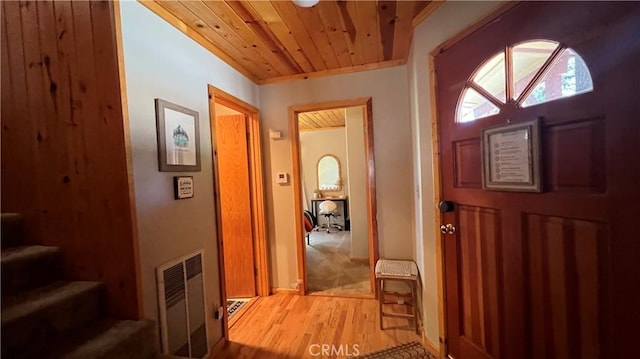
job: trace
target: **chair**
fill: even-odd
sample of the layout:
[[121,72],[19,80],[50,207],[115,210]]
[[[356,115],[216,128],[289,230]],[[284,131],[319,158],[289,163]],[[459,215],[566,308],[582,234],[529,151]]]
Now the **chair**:
[[[420,335],[420,329],[418,321],[417,294],[417,288],[419,275],[417,266],[415,262],[411,260],[397,260],[379,259],[376,264],[375,269],[376,284],[379,296],[379,305],[380,329],[383,330],[383,317],[390,317],[411,318],[414,320],[416,333]],[[412,314],[392,313],[384,312],[383,307],[385,303],[384,298],[385,294],[384,285],[385,280],[407,281],[411,288],[412,300],[411,306],[412,308]]]
[[341,231],[343,226],[334,223],[333,225],[331,222],[332,217],[336,218],[340,216],[337,211],[337,204],[330,200],[325,200],[319,204],[319,210],[320,208],[319,214],[323,216],[328,219],[327,233],[331,233],[330,232],[331,227],[336,228]]
[[314,230],[317,226],[317,220],[315,216],[309,211],[308,210],[304,210],[303,214],[305,214],[303,218],[306,236],[307,244],[308,246],[310,243],[310,232]]

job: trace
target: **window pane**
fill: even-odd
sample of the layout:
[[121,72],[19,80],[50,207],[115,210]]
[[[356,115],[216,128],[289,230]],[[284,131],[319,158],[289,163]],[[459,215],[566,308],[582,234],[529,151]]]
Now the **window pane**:
[[503,51],[490,59],[483,64],[473,78],[473,81],[493,96],[504,103],[506,102],[505,73],[505,55]]
[[462,123],[473,121],[477,119],[489,116],[499,113],[499,109],[492,103],[472,88],[467,88],[463,91],[462,100],[459,105],[457,111],[456,122]]
[[542,66],[547,60],[558,46],[557,42],[542,40],[522,43],[512,48],[513,75],[514,87],[514,91],[513,98],[516,99],[520,96],[522,92]]
[[570,49],[566,49],[561,54],[546,74],[523,103],[521,107],[527,107],[538,104],[591,91],[593,90],[593,83],[588,69],[585,63],[579,55]]

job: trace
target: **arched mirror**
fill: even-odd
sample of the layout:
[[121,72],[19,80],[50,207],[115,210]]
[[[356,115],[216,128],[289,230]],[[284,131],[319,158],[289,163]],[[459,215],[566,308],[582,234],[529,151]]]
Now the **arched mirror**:
[[318,186],[320,190],[337,191],[342,190],[342,184],[339,159],[332,155],[323,155],[318,162],[317,166]]

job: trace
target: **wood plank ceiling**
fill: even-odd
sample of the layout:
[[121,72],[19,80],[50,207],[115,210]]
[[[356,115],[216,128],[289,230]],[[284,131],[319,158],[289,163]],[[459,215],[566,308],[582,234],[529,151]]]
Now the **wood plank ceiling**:
[[144,5],[258,84],[270,83],[365,70],[403,64],[407,60],[414,26],[439,6],[442,1],[343,1],[325,0],[310,8],[299,7],[287,0],[263,1],[199,1],[154,0],[140,2]]
[[298,116],[299,126],[299,131],[306,131],[322,129],[345,127],[345,108],[339,108],[335,109],[300,113]]

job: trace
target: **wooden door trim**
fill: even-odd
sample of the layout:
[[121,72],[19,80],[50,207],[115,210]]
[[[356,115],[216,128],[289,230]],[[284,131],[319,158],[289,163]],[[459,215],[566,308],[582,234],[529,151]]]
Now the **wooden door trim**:
[[[248,120],[250,171],[250,180],[252,223],[254,242],[254,258],[257,271],[256,280],[257,296],[268,296],[270,292],[270,280],[268,250],[266,232],[266,220],[264,194],[261,139],[259,110],[254,106],[212,85],[208,85],[209,109],[209,115],[212,144],[212,158],[216,160],[215,145],[215,104],[222,105],[246,115]],[[219,193],[219,175],[215,164],[212,168],[214,180],[214,193],[216,208],[217,243],[220,275],[220,289],[223,306],[226,299],[226,295],[224,271],[224,260],[222,250],[221,213]],[[228,341],[228,317],[224,315],[224,335]]]
[[510,2],[507,2],[500,6],[490,13],[484,16],[476,22],[446,40],[436,47],[430,52],[430,56],[436,57],[439,54],[445,51],[470,35],[495,21],[499,21],[499,18],[515,7],[524,2],[522,1],[514,1]]
[[298,295],[305,295],[307,283],[306,278],[306,253],[304,243],[304,232],[302,198],[302,191],[300,183],[301,173],[298,119],[298,114],[302,112],[318,111],[339,108],[364,106],[365,136],[365,154],[367,166],[367,181],[366,190],[367,194],[369,245],[370,282],[372,293],[377,297],[377,289],[375,285],[375,264],[379,257],[378,238],[377,208],[375,170],[373,126],[372,97],[366,97],[349,100],[341,100],[303,105],[289,106],[289,126],[291,142],[293,167],[292,176],[294,195],[294,205],[298,275],[303,284],[298,287]]
[[[443,237],[439,229],[442,222],[442,212],[436,209],[434,217],[434,226],[433,226],[436,249],[436,269],[437,291],[438,313],[439,341],[439,358],[446,358],[448,353],[447,340],[445,290]],[[429,55],[428,69],[430,76],[430,99],[432,136],[433,160],[433,198],[434,204],[440,203],[442,197],[440,151],[440,147],[437,111],[437,85],[435,69],[435,55]]]
[[[443,42],[430,52],[428,58],[428,64],[430,96],[430,110],[432,133],[432,153],[434,186],[433,195],[434,205],[442,201],[442,173],[440,157],[441,150],[440,145],[439,122],[437,107],[437,85],[435,63],[435,58],[440,54],[462,40],[496,20],[521,3],[519,0],[515,2],[508,2],[502,5],[476,22]],[[448,352],[448,342],[446,318],[445,278],[444,259],[444,243],[442,234],[439,229],[442,222],[442,213],[436,209],[434,219],[433,234],[435,239],[436,251],[436,269],[439,339],[439,358],[447,358]]]
[[138,232],[137,209],[135,191],[134,169],[133,160],[133,150],[131,142],[131,132],[127,92],[126,77],[124,58],[124,51],[120,5],[120,0],[112,2],[112,8],[113,14],[115,33],[117,62],[118,61],[119,82],[124,135],[127,173],[129,188],[129,200],[131,211],[131,218],[133,230],[132,233],[134,256],[135,276],[137,284],[136,288],[137,306],[138,318],[144,318],[143,284],[141,266],[140,246]]

